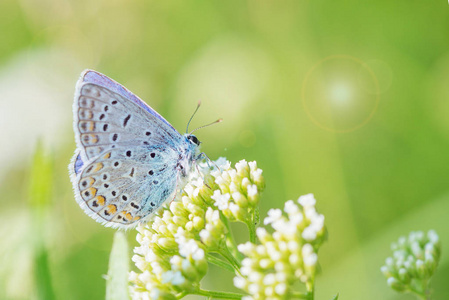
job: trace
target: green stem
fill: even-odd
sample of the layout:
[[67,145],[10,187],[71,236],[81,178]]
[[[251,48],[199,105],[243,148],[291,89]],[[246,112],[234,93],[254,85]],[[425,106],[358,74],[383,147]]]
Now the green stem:
[[427,300],[431,300],[430,296],[431,295],[427,296],[416,290],[412,289],[410,289],[410,292],[415,295],[418,299]]
[[208,290],[200,289],[198,291],[191,293],[193,294],[210,297],[222,299],[240,299],[244,296],[242,294],[227,292],[212,291]]
[[416,284],[411,286],[408,290],[412,293],[416,295],[419,299],[426,300],[431,300],[431,298],[429,284],[428,280],[426,280],[422,282],[422,284],[417,286]]
[[240,269],[241,265],[240,261],[237,260],[231,253],[227,247],[222,247],[219,251],[220,254],[230,263],[235,267],[238,269]]
[[309,299],[309,295],[307,292],[306,294],[298,292],[293,292],[291,296],[293,297],[291,298],[304,299]]
[[306,300],[307,299],[312,300],[314,299],[314,279],[313,279],[310,281],[306,282],[307,296]]
[[227,270],[233,272],[235,271],[234,267],[230,264],[217,257],[212,255],[208,253],[206,256],[207,261],[219,267]]
[[240,253],[237,248],[237,247],[232,231],[230,227],[229,222],[227,218],[223,216],[222,219],[222,220],[226,227],[228,232],[226,235],[226,245],[231,248],[230,251],[234,254],[232,255],[238,256]]
[[226,259],[233,268],[233,271],[237,274],[241,276],[240,269],[241,266],[240,261],[239,261],[234,257],[226,246],[224,246],[216,252]]
[[180,293],[177,295],[176,296],[177,299],[181,299],[187,295],[189,294],[187,292],[183,292],[181,293]]
[[256,235],[254,219],[253,216],[246,224],[248,228],[250,240],[251,243],[255,244],[256,242]]

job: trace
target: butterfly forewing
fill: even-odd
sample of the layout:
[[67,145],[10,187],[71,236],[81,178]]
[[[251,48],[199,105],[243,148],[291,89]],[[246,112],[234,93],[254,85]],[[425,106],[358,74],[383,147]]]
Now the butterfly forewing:
[[128,100],[133,102],[150,114],[158,119],[158,123],[162,123],[166,126],[170,128],[175,132],[176,131],[171,124],[138,97],[123,86],[105,75],[100,73],[93,70],[85,70],[81,75],[80,79],[78,83],[79,84],[86,82],[98,85],[106,88],[111,91],[120,95],[124,98]]
[[120,146],[132,144],[136,145],[165,144],[169,147],[179,143],[182,136],[170,127],[159,121],[157,117],[150,114],[141,107],[104,87],[93,84],[86,83],[81,86],[75,109],[75,116],[79,147],[84,150],[83,153],[87,159],[95,157],[113,146]]

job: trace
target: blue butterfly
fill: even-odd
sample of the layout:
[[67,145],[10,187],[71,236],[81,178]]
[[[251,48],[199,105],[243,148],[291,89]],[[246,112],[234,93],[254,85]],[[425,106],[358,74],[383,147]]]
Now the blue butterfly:
[[108,227],[119,228],[130,228],[145,220],[168,199],[173,199],[177,191],[193,169],[196,161],[204,157],[199,150],[200,141],[193,134],[180,135],[165,119],[139,98],[118,83],[104,75],[92,70],[84,70],[77,83],[73,107],[75,140],[77,148],[69,166],[76,201],[88,216]]

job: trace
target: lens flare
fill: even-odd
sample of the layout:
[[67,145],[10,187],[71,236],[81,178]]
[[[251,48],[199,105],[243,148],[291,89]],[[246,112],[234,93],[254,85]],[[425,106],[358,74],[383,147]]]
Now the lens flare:
[[[360,128],[369,122],[377,110],[379,99],[379,86],[377,78],[371,68],[364,62],[354,57],[342,55],[328,56],[313,66],[307,74],[303,82],[302,91],[302,100],[303,106],[310,120],[318,126],[328,131],[341,133],[346,132],[350,132]],[[373,90],[367,91],[366,86],[374,87]]]

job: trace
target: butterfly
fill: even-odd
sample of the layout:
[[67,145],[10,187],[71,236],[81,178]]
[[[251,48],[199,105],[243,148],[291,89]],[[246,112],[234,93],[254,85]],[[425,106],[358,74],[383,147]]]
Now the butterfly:
[[196,162],[204,157],[199,150],[200,141],[191,133],[182,135],[159,114],[139,98],[117,82],[98,72],[91,70],[85,70],[77,81],[73,107],[73,125],[77,149],[69,166],[76,201],[88,216],[107,227],[126,229],[131,228],[144,221],[167,200],[173,199],[176,193],[193,169]]

